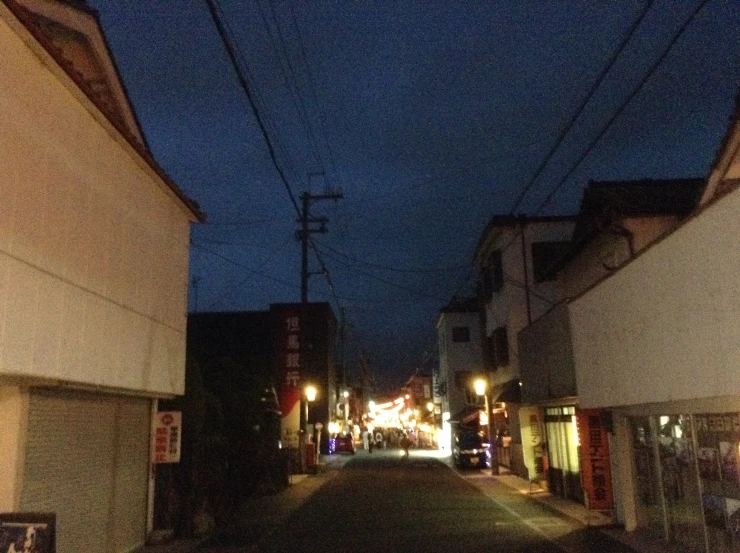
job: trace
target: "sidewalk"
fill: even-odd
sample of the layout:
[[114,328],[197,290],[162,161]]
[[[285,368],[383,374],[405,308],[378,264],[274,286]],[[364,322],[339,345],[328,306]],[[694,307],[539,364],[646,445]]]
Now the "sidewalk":
[[138,553],[193,553],[209,546],[224,545],[248,548],[276,528],[306,501],[312,496],[314,492],[333,478],[350,457],[337,455],[329,457],[323,456],[316,474],[299,474],[291,476],[291,485],[276,494],[248,499],[241,505],[231,524],[204,538],[176,539],[163,544],[146,546]]
[[538,486],[514,475],[508,474],[493,477],[499,482],[546,505],[550,508],[576,521],[585,526],[598,527],[600,531],[639,553],[688,553],[685,549],[676,544],[670,544],[645,532],[626,532],[621,526],[617,525],[614,518],[597,511],[591,511],[581,504],[555,496],[543,490]]

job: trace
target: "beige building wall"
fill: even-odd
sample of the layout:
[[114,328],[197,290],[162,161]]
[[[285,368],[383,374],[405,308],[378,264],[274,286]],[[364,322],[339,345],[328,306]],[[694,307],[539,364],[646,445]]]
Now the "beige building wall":
[[[528,279],[531,319],[534,321],[552,308],[558,298],[555,281],[534,283],[534,266],[531,249],[532,243],[550,241],[565,241],[569,239],[573,229],[573,222],[528,222],[522,233],[520,226],[504,227],[491,250],[503,247],[502,258],[504,273],[504,287],[500,292],[494,293],[492,301],[486,305],[486,335],[490,336],[497,326],[506,326],[510,349],[509,366],[499,367],[494,374],[494,384],[502,384],[519,377],[518,333],[529,324],[526,293],[524,283]],[[522,245],[524,239],[527,268],[525,273]]]
[[0,469],[3,476],[0,480],[0,512],[12,512],[18,509],[20,502],[22,476],[25,457],[25,447],[28,411],[28,391],[17,387],[0,387],[0,420],[2,424],[2,431],[0,431]]
[[[459,371],[469,371],[480,374],[485,372],[480,339],[481,337],[478,313],[465,312],[442,312],[439,317],[437,328],[438,334],[440,357],[440,375],[445,380],[447,388],[446,401],[447,410],[453,415],[466,405],[465,390],[458,387],[455,382],[455,373]],[[468,327],[470,334],[470,342],[456,343],[452,341],[452,329],[456,327]]]
[[[626,237],[607,233],[601,233],[584,248],[558,275],[558,286],[561,298],[572,298],[578,295],[595,283],[608,276],[631,257],[630,242]],[[627,218],[623,223],[625,229],[632,233],[632,247],[635,252],[639,252],[663,235],[676,227],[679,218],[673,216],[635,218]]]
[[622,406],[717,397],[740,394],[740,278],[740,256],[737,251],[740,232],[740,189],[736,189],[707,207],[666,238],[571,304],[574,355],[580,404],[584,407]]
[[158,175],[121,136],[8,11],[0,3],[0,51],[4,53],[0,69],[0,146],[0,178],[3,200],[0,204],[0,327],[0,379],[19,378],[35,382],[60,382],[158,395],[183,393],[189,230],[192,214]]

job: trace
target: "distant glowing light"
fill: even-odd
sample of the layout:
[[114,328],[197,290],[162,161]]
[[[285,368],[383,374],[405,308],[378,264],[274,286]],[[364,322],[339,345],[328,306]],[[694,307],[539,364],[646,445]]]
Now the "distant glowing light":
[[305,387],[305,389],[306,399],[310,402],[311,402],[315,401],[317,394],[317,390],[315,386],[310,385]]

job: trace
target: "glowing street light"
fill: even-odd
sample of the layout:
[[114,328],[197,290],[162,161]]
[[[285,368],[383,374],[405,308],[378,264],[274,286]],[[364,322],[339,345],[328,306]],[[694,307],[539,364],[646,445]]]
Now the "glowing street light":
[[308,385],[304,389],[307,401],[311,402],[315,401],[317,395],[317,391],[316,387],[312,385]]
[[476,379],[474,383],[474,387],[476,395],[484,397],[485,410],[486,418],[487,436],[489,447],[491,467],[492,474],[498,474],[498,466],[496,444],[493,443],[491,433],[492,420],[489,401],[487,391],[487,382],[483,379]]

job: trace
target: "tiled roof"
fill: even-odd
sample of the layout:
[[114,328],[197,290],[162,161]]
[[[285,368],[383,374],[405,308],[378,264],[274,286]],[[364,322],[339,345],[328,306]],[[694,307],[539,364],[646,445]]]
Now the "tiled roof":
[[[79,88],[155,172],[187,207],[200,222],[206,221],[206,216],[195,201],[187,196],[172,180],[153,157],[146,144],[142,144],[123,121],[119,114],[110,109],[109,103],[97,87],[81,74],[47,35],[42,28],[39,17],[23,5],[17,0],[1,0],[15,16],[73,81]],[[94,16],[97,23],[97,12],[88,6],[83,0],[57,0]]]
[[649,179],[626,181],[590,181],[584,193],[573,236],[574,241],[579,240],[603,227],[605,219],[621,219],[629,217],[672,215],[682,218],[690,213],[697,205],[704,182],[702,178],[658,180]]
[[591,240],[605,229],[628,218],[644,217],[671,216],[682,219],[690,214],[697,205],[705,182],[703,178],[661,180],[647,179],[627,181],[590,181],[584,193],[572,238],[562,256],[545,271],[548,275],[558,271],[582,251]]

